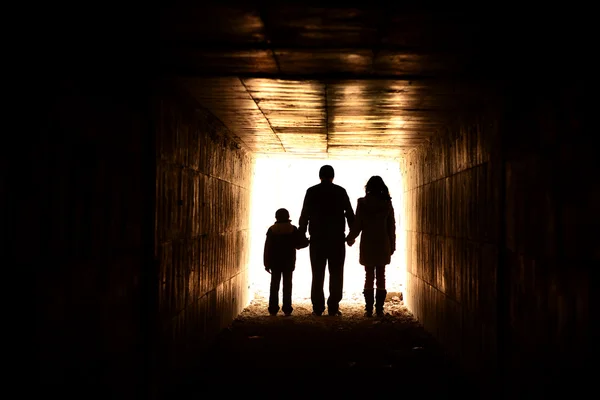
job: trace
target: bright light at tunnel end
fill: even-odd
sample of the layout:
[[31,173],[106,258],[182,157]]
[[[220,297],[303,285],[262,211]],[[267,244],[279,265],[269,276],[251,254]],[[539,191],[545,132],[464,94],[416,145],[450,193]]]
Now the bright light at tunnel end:
[[[350,159],[346,160],[328,159],[303,159],[257,158],[255,162],[252,192],[250,225],[250,249],[249,272],[251,299],[256,292],[268,296],[270,276],[263,268],[263,250],[266,231],[275,221],[274,214],[279,207],[288,209],[292,223],[297,226],[306,188],[319,183],[318,173],[321,166],[326,164],[333,165],[335,172],[334,183],[345,188],[355,211],[358,197],[364,196],[364,186],[369,178],[374,175],[381,176],[389,188],[395,212],[396,222],[397,250],[392,256],[391,262],[386,268],[386,285],[388,292],[402,292],[404,287],[405,271],[405,238],[403,226],[403,188],[401,178],[400,164],[398,159]],[[346,258],[344,270],[344,296],[342,303],[354,297],[361,298],[364,281],[364,267],[358,263],[360,236],[353,247],[346,247]],[[310,299],[311,271],[308,248],[297,251],[297,260],[293,280],[293,301],[306,300]],[[328,274],[327,272],[324,287],[326,297],[328,293]]]

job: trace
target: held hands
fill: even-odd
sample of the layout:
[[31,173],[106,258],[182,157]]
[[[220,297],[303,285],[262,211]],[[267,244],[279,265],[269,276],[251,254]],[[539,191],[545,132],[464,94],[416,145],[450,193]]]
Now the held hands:
[[269,267],[265,267],[265,271],[269,273],[270,275],[271,273],[271,269]]
[[348,239],[348,238],[347,236],[346,241],[347,245],[350,247],[355,243],[355,239]]

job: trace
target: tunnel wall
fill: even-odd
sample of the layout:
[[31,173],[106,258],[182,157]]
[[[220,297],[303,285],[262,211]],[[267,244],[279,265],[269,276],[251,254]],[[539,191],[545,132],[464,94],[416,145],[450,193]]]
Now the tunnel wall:
[[467,367],[478,374],[493,371],[505,374],[503,390],[521,390],[525,387],[542,387],[553,379],[564,382],[589,366],[590,329],[588,304],[594,301],[590,287],[593,266],[599,265],[599,247],[590,234],[598,223],[597,205],[600,201],[598,185],[589,181],[599,170],[589,126],[586,122],[584,86],[573,84],[557,88],[530,81],[520,86],[507,86],[502,90],[491,112],[481,110],[472,115],[462,115],[429,144],[412,152],[402,162],[407,222],[407,306],[428,330]]
[[458,357],[468,366],[494,368],[496,352],[496,277],[498,264],[499,204],[498,165],[492,154],[492,148],[497,137],[498,125],[494,113],[483,113],[463,116],[450,123],[430,144],[412,152],[402,160],[401,166],[405,190],[404,200],[406,220],[407,265],[405,299],[407,306],[428,331],[432,333],[453,356]]
[[[505,152],[505,260],[504,293],[506,319],[506,364],[513,380],[521,386],[527,385],[529,380],[549,382],[573,382],[573,378],[580,379],[585,369],[591,367],[590,349],[593,345],[588,305],[598,301],[591,288],[593,271],[600,263],[600,248],[594,234],[600,222],[598,207],[600,203],[600,192],[597,178],[600,170],[589,117],[585,83],[575,80],[556,87],[545,82],[527,82],[528,90],[511,99],[507,107],[502,129]],[[579,383],[571,388],[580,388]]]
[[114,389],[125,395],[138,394],[145,375],[149,306],[146,300],[147,279],[145,275],[152,258],[152,233],[154,202],[153,144],[149,120],[149,104],[145,85],[132,79],[127,81],[107,80],[97,77],[90,79],[48,80],[38,86],[34,118],[29,119],[30,135],[16,134],[25,141],[14,149],[24,149],[15,178],[10,209],[14,223],[13,250],[22,271],[35,271],[35,325],[36,379],[46,388],[57,385],[65,394],[76,385],[93,385],[97,390]]
[[209,341],[232,321],[249,302],[248,277],[250,196],[252,173],[252,158],[229,140],[226,129],[219,120],[195,104],[181,92],[165,88],[156,99],[157,130],[156,241],[156,256],[158,264],[159,284],[158,292],[161,365],[174,371],[189,365]]

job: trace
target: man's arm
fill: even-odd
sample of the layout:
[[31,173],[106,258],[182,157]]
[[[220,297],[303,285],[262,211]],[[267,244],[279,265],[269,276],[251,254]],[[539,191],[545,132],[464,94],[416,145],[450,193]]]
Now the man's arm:
[[305,235],[305,234],[301,232],[298,228],[295,227],[293,232],[294,244],[295,250],[299,250],[309,246],[309,241]]
[[356,215],[350,228],[350,232],[346,237],[346,241],[350,247],[354,244],[355,240],[361,232],[363,227],[362,226],[362,209],[360,201],[358,201],[356,211]]
[[299,222],[298,229],[302,234],[306,234],[307,230],[308,223],[310,219],[310,200],[309,191],[307,191],[304,198],[302,210],[299,218]]
[[344,210],[346,219],[349,229],[351,229],[353,225],[355,219],[355,215],[351,204],[349,198],[345,189],[344,190]]

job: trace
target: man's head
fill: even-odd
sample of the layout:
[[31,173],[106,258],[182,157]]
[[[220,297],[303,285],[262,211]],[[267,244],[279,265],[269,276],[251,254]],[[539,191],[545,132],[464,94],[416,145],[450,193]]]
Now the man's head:
[[276,210],[275,217],[277,222],[290,222],[288,209],[283,208]]
[[319,178],[323,181],[333,181],[334,175],[334,170],[332,166],[330,165],[325,165],[320,168],[319,173]]

